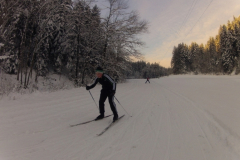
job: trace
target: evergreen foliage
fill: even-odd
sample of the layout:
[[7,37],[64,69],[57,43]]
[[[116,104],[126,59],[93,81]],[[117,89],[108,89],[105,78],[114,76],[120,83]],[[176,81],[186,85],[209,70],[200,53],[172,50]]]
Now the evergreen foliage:
[[171,70],[169,67],[168,69],[161,66],[157,63],[152,63],[152,64],[144,62],[145,61],[139,61],[135,62],[129,62],[131,67],[131,71],[127,73],[127,77],[130,78],[159,78],[163,76],[167,76],[171,74]]
[[240,56],[239,58],[240,50],[240,15],[238,18],[234,17],[234,19],[231,23],[229,20],[227,25],[220,26],[219,32],[216,37],[210,37],[205,46],[203,44],[199,45],[194,42],[189,46],[183,43],[179,44],[178,46],[173,48],[173,54],[171,63],[172,69],[174,74],[181,74],[188,73],[192,72],[196,74],[200,73],[209,74],[230,74],[234,72],[237,74],[240,72]]

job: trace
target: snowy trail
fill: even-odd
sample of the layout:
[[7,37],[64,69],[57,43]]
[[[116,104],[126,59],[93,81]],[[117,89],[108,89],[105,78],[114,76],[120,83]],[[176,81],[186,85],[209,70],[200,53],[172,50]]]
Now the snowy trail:
[[[130,80],[126,83],[122,84],[118,84],[116,96],[121,103],[132,117],[128,116],[117,102],[116,102],[119,115],[125,114],[125,117],[100,137],[95,136],[100,132],[112,121],[112,117],[107,118],[100,121],[74,127],[69,127],[69,125],[79,123],[94,118],[98,115],[98,111],[89,93],[83,88],[61,91],[53,93],[37,93],[14,100],[4,99],[0,101],[0,160],[97,160],[167,160],[240,160],[240,130],[239,126],[240,118],[240,100],[239,96],[240,90],[240,76],[171,76],[158,79],[152,79],[150,84],[145,84],[145,80]],[[100,86],[98,86],[91,91],[96,101],[99,99]],[[106,100],[106,115],[111,113],[109,105]]]

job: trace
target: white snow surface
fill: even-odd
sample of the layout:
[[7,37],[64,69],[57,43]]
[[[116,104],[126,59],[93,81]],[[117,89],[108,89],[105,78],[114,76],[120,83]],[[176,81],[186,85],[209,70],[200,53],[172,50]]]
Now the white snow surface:
[[[0,56],[0,60],[6,59],[10,57],[8,56]],[[0,46],[1,48],[1,43]]]
[[[0,102],[0,160],[240,160],[240,76],[232,76],[181,75],[177,76],[171,76],[158,79],[151,79],[151,84],[145,84],[145,80],[128,80],[126,83],[118,84],[116,96],[122,105],[132,117],[129,117],[122,107],[116,102],[119,115],[125,114],[125,116],[100,137],[96,136],[112,121],[112,117],[80,126],[70,127],[70,124],[75,124],[92,119],[99,115],[98,110],[89,93],[85,88],[78,88],[53,92],[38,92],[13,99],[3,98]],[[98,103],[101,86],[97,85],[91,92]],[[106,115],[112,114],[107,100],[105,104]]]

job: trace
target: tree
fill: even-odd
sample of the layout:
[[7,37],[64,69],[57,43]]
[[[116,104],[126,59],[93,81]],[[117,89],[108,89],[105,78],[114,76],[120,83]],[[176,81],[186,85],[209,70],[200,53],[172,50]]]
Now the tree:
[[189,45],[189,50],[190,56],[189,54],[190,67],[190,71],[193,72],[198,73],[200,68],[199,63],[199,46],[196,42],[192,42],[190,46]]
[[[240,49],[240,15],[237,19],[235,16],[232,22],[228,21],[227,25],[220,26],[219,33],[214,37],[210,37],[205,46],[203,44],[199,45],[193,42],[188,47],[189,51],[179,44],[177,48],[174,48],[173,53],[172,61],[173,73],[178,74],[185,72],[195,72],[210,73],[214,73],[218,74],[220,73],[229,74],[236,70],[236,74],[240,72],[240,64],[239,60],[240,56],[239,57]],[[184,63],[183,61],[184,58]]]
[[218,69],[216,68],[218,68],[219,60],[217,51],[217,47],[215,38],[211,37],[210,38],[206,45],[206,54],[208,54],[208,64],[210,73],[216,73]]
[[[94,68],[98,65],[103,65],[104,69],[112,75],[119,77],[123,77],[130,66],[129,60],[133,57],[138,58],[142,55],[137,49],[145,44],[137,38],[139,34],[147,32],[147,22],[139,20],[139,15],[135,12],[127,10],[127,5],[124,0],[109,0],[109,15],[105,18],[101,19],[100,14],[100,9],[96,6],[90,8],[90,1],[77,0],[73,1],[69,0],[0,0],[0,43],[3,44],[0,51],[2,55],[6,55],[13,59],[3,64],[10,69],[7,70],[13,74],[17,74],[17,78],[24,87],[28,87],[29,79],[33,77],[33,73],[35,70],[35,81],[37,82],[38,76],[45,76],[51,72],[55,72],[59,74],[66,73],[74,80],[77,85],[81,82],[83,85],[86,76],[91,76],[94,72]],[[11,63],[16,63],[13,65],[8,65]]]
[[220,31],[220,45],[221,43],[220,51],[222,55],[222,61],[223,71],[228,74],[232,72],[234,67],[234,56],[232,52],[232,43],[231,45],[232,34],[228,31],[226,26],[224,25],[223,25]]
[[144,44],[137,36],[140,34],[147,32],[148,24],[146,21],[140,21],[137,13],[133,11],[129,12],[128,10],[128,5],[125,0],[108,0],[109,4],[108,10],[109,10],[107,17],[103,19],[102,26],[103,24],[103,39],[102,46],[103,46],[101,54],[101,63],[110,73],[115,74],[120,74],[119,69],[123,71],[127,69],[126,66],[126,62],[131,60],[131,57],[139,58],[141,55],[137,48],[143,46]]
[[171,64],[173,71],[174,74],[182,74],[186,72],[187,70],[186,63],[188,63],[188,51],[187,47],[188,48],[185,44],[182,43],[177,46],[179,47],[174,47],[173,54],[173,56]]
[[1,7],[2,5],[4,9],[8,8],[9,9],[4,11],[4,13],[5,17],[2,24],[1,30],[2,36],[5,42],[9,42],[6,46],[10,48],[12,47],[12,49],[8,49],[11,51],[9,55],[14,55],[17,59],[18,66],[17,75],[17,79],[20,80],[21,84],[23,83],[23,74],[25,74],[24,85],[25,88],[27,85],[28,66],[34,47],[34,38],[35,38],[37,34],[38,20],[38,14],[37,14],[39,10],[40,2],[36,0],[24,0],[20,1],[18,0],[16,1],[9,1],[1,2]]
[[131,78],[148,78],[146,77],[153,78],[160,78],[158,77],[169,75],[169,70],[161,66],[157,63],[147,63],[143,61],[139,61],[135,62],[130,62],[131,66],[131,73],[128,74],[128,77]]
[[67,56],[67,67],[70,71],[70,75],[74,80],[76,85],[79,85],[81,80],[81,84],[84,84],[84,80],[86,75],[91,75],[100,58],[99,50],[100,46],[99,45],[102,39],[101,29],[100,12],[99,8],[95,5],[92,10],[88,4],[82,1],[78,1],[74,3],[72,14],[68,17],[69,21],[66,33],[66,41],[62,44],[64,52]]
[[199,46],[198,59],[199,57],[198,62],[200,68],[200,72],[203,73],[208,73],[208,68],[207,70],[208,66],[207,61],[208,57],[206,55],[205,49],[203,44],[202,44]]
[[237,66],[236,74],[240,73],[240,21],[237,25],[237,22],[234,27],[235,35],[235,40],[233,45],[234,53],[235,51],[236,61],[236,68]]

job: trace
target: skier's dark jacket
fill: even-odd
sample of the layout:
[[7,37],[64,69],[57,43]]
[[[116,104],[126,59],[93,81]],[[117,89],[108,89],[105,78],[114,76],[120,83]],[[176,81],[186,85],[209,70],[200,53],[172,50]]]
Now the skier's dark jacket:
[[109,91],[114,91],[115,93],[116,89],[116,84],[113,79],[109,76],[107,74],[103,73],[102,78],[96,78],[94,83],[90,86],[89,85],[89,89],[91,89],[95,87],[98,82],[102,85],[102,90]]

